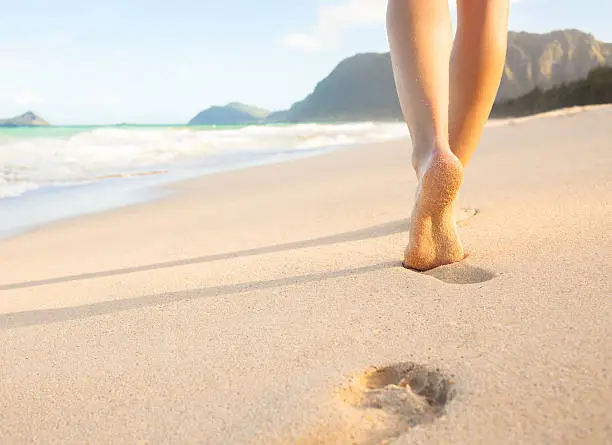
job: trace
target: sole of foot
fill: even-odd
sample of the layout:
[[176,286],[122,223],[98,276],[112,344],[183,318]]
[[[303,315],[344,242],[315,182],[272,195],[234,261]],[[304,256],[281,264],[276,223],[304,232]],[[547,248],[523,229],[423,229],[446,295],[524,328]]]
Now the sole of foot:
[[424,271],[463,260],[465,255],[458,233],[454,213],[454,203],[463,180],[463,167],[460,160],[449,150],[441,150],[433,153],[420,169],[420,173],[413,210],[410,222],[410,240],[404,255],[404,267],[420,271]]

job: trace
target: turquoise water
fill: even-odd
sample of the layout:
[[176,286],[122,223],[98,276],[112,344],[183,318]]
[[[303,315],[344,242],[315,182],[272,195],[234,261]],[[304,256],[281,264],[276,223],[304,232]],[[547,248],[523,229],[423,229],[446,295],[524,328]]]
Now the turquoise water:
[[56,138],[61,139],[66,139],[81,133],[85,133],[100,129],[119,129],[127,131],[135,131],[142,130],[155,131],[174,130],[205,131],[211,131],[234,130],[247,127],[243,125],[229,126],[196,126],[174,125],[169,124],[165,125],[138,125],[130,124],[128,125],[112,125],[68,126],[34,127],[19,127],[15,128],[7,127],[0,127],[0,141],[8,139]]
[[359,123],[355,124],[323,124],[228,126],[221,127],[211,126],[191,127],[171,125],[72,126],[64,127],[0,128],[0,236],[7,236],[47,222],[151,199],[164,193],[159,186],[175,181],[220,171],[287,160],[320,153],[336,148],[360,143],[377,142],[407,136],[407,131],[402,124]]

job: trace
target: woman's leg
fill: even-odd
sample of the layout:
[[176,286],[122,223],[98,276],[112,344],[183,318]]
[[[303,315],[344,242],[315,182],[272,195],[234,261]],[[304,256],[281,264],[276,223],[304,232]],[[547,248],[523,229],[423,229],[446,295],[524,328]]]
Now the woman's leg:
[[449,124],[449,143],[454,153],[466,166],[475,151],[498,90],[505,61],[507,45],[508,11],[508,0],[457,0],[458,26],[451,58],[451,70]]
[[452,24],[447,0],[388,0],[387,25],[396,84],[403,112],[411,134],[413,149],[412,161],[418,180],[415,202],[410,222],[410,242],[405,251],[404,266],[420,270],[427,270],[441,265],[463,260],[464,254],[454,220],[454,202],[463,178],[463,166],[449,148],[449,76],[452,41]]

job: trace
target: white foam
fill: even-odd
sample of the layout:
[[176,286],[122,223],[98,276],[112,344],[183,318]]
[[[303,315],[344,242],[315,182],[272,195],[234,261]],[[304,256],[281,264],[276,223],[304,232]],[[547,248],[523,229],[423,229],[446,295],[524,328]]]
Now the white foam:
[[145,171],[161,167],[168,169],[187,164],[196,165],[218,155],[226,156],[226,163],[234,155],[248,154],[252,155],[288,152],[343,145],[384,141],[409,136],[404,124],[359,123],[355,124],[304,124],[280,126],[252,126],[236,129],[193,129],[183,128],[98,128],[78,132],[62,137],[46,136],[43,129],[38,129],[35,137],[19,136],[15,137],[9,132],[0,133],[0,198],[16,196],[41,187],[87,182],[106,176]]

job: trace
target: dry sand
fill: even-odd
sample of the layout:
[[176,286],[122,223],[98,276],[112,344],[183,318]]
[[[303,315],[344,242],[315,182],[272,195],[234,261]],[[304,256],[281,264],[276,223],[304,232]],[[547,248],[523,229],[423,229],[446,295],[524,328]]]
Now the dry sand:
[[558,115],[488,128],[466,178],[458,206],[478,212],[460,224],[461,235],[472,256],[468,261],[421,274],[400,267],[414,186],[407,141],[349,149],[323,156],[210,176],[178,185],[170,198],[50,225],[0,242],[0,431],[1,443],[90,444],[147,443],[263,444],[280,443],[379,443],[398,434],[397,444],[531,444],[612,443],[612,282],[612,109],[600,108],[579,113]]

